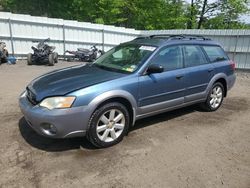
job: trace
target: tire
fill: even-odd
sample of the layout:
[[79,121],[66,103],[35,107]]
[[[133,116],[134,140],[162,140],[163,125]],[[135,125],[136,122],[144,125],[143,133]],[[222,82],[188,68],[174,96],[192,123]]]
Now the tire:
[[0,64],[8,62],[6,60],[6,58],[0,58]]
[[130,119],[128,111],[124,105],[120,103],[116,102],[111,102],[113,103],[108,103],[95,110],[95,111],[92,115],[89,121],[89,128],[87,134],[87,139],[95,146],[99,148],[104,148],[112,146],[120,142],[127,133],[129,126],[129,119]]
[[54,62],[57,63],[58,63],[58,53],[56,52],[52,53],[54,54]]
[[7,49],[5,49],[4,52],[5,56],[8,57],[9,57],[9,54]]
[[223,101],[225,92],[224,86],[219,82],[216,82],[213,86],[208,95],[206,102],[205,102],[201,104],[202,109],[203,109],[210,112],[212,111],[216,111],[221,105]]
[[7,63],[8,61],[8,55],[9,57],[8,52],[6,49],[4,49],[1,56],[0,63]]
[[49,54],[48,61],[49,59],[48,65],[50,66],[54,66],[55,61],[54,60],[54,54]]
[[27,63],[28,65],[32,65],[33,64],[32,59],[32,54],[30,52],[27,56]]

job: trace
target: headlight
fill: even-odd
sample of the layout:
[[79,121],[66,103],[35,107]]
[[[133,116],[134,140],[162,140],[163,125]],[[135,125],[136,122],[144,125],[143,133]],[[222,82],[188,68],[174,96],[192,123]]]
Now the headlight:
[[70,108],[72,105],[76,97],[70,96],[68,97],[52,97],[44,99],[40,104],[40,106],[45,107],[51,110],[52,109],[58,108],[56,109],[65,108]]

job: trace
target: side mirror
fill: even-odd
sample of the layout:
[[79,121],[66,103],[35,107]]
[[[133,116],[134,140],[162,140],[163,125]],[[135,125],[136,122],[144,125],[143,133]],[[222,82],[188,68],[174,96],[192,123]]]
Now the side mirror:
[[148,67],[147,72],[147,74],[160,73],[161,73],[165,70],[164,69],[162,65],[155,64],[152,64]]

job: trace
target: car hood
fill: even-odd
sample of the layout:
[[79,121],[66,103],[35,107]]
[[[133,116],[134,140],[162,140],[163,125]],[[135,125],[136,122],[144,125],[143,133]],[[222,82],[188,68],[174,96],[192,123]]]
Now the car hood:
[[82,88],[88,87],[89,86],[107,81],[125,76],[126,74],[108,71],[95,66],[88,65],[84,66],[79,66],[71,67],[50,72],[39,77],[35,79],[27,86],[27,90],[31,91],[34,96],[35,94],[35,102],[39,102],[43,99],[50,96],[61,96]]

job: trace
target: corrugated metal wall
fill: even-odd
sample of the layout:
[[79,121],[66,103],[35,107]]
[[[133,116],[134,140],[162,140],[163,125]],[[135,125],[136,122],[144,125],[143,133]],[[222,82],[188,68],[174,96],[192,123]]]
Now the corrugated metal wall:
[[121,27],[117,27],[99,24],[94,24],[90,23],[48,18],[44,17],[37,17],[28,15],[16,14],[0,12],[0,40],[5,41],[10,52],[18,56],[26,54],[32,51],[31,46],[37,44],[31,41],[37,41],[43,39],[50,38],[50,45],[56,46],[56,51],[61,55],[63,55],[65,50],[74,50],[79,47],[86,48],[90,48],[94,44],[96,44],[98,48],[103,49],[106,51],[114,46],[126,41],[132,40],[141,33],[135,30]]
[[0,40],[5,41],[10,52],[18,56],[25,55],[32,51],[31,46],[36,44],[31,41],[44,39],[49,37],[51,39],[50,44],[56,46],[56,50],[60,55],[64,54],[65,50],[74,50],[79,47],[90,48],[93,44],[97,44],[97,47],[106,51],[114,46],[124,42],[129,41],[140,35],[165,34],[180,34],[201,35],[209,37],[222,44],[222,45],[229,55],[231,59],[235,60],[237,64],[237,68],[241,68],[250,69],[250,30],[169,30],[139,31],[134,29],[130,29],[122,27],[117,27],[99,24],[94,24],[90,23],[48,18],[44,17],[38,17],[27,15],[7,13],[5,12],[0,12]]
[[250,30],[155,30],[153,31],[141,31],[141,34],[145,35],[162,34],[168,34],[166,35],[175,34],[173,35],[180,34],[200,35],[205,36],[211,38],[216,41],[220,43],[228,54],[230,58],[236,62],[237,64],[237,68],[248,69],[250,69]]

